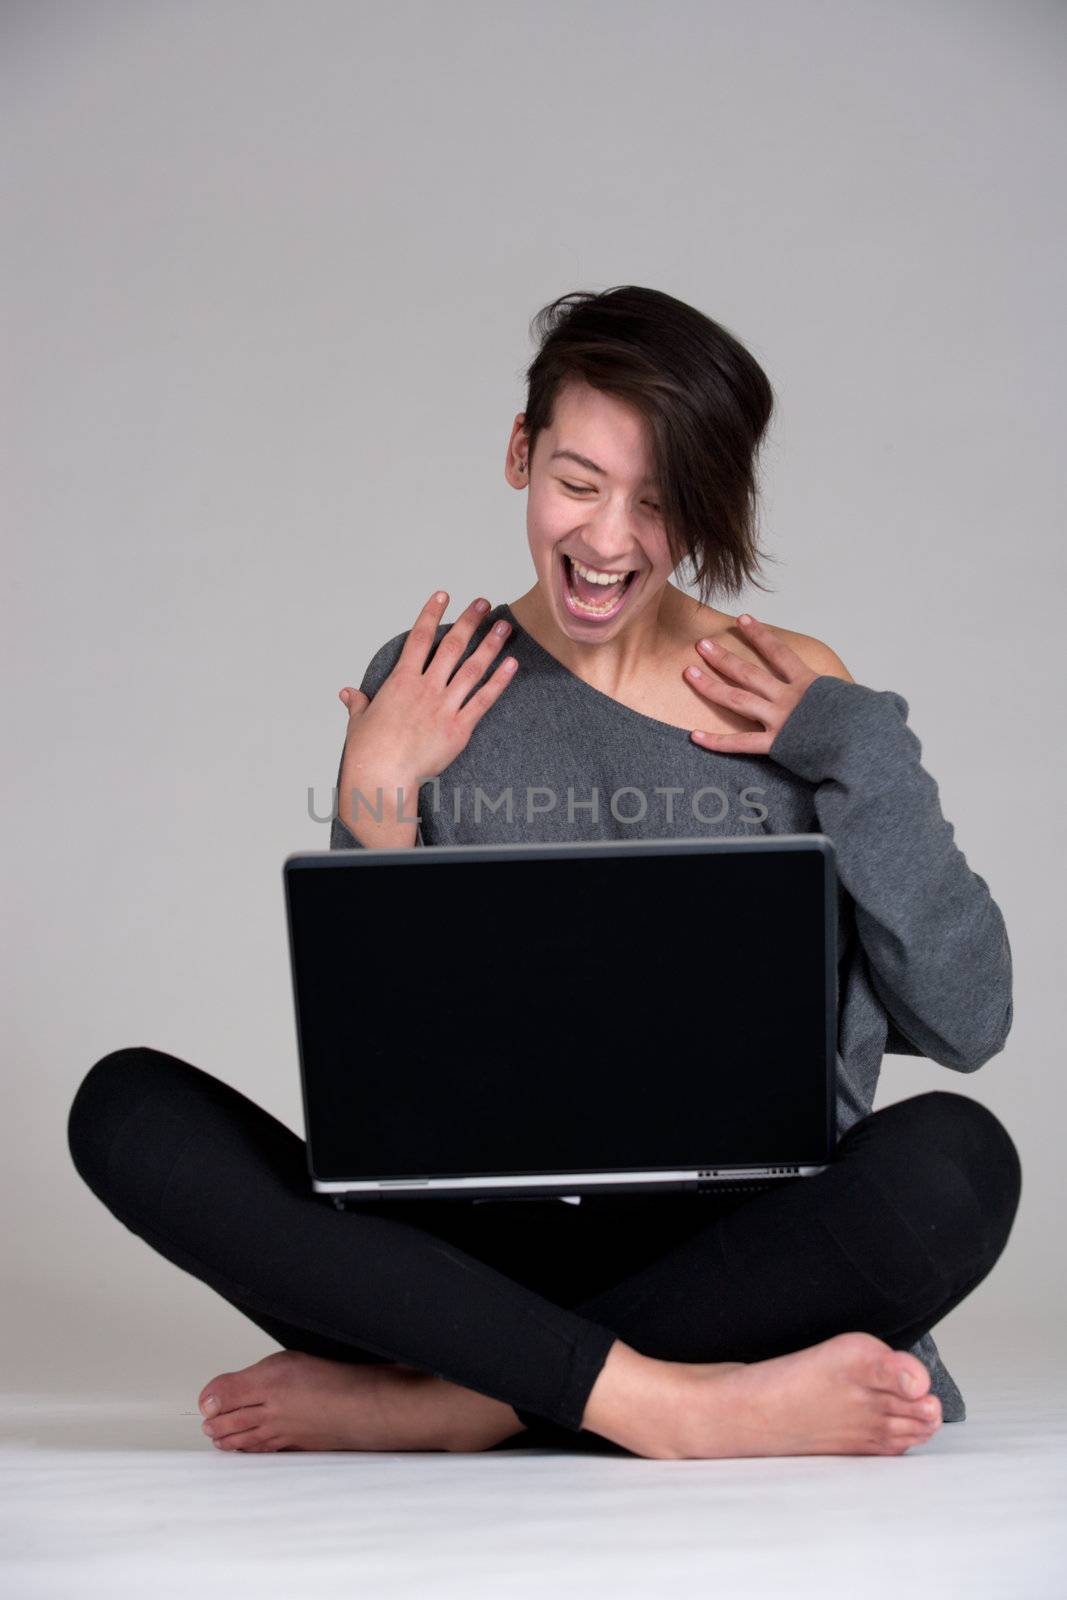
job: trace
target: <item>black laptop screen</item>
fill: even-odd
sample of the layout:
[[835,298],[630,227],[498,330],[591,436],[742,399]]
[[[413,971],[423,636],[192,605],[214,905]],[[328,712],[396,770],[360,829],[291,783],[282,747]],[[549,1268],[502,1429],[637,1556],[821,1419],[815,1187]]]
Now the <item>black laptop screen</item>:
[[836,960],[832,848],[775,848],[766,840],[641,854],[630,848],[543,856],[537,846],[466,852],[445,848],[290,857],[285,872],[306,1123],[314,1177],[326,1180],[625,1170],[827,1160],[832,1151]]

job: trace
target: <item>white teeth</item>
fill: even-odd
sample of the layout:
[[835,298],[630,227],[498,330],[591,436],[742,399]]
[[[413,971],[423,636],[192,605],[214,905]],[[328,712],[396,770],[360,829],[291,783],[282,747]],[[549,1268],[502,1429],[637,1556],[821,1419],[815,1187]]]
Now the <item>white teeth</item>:
[[[603,615],[620,609],[626,592],[626,583],[615,583],[609,586],[618,589],[618,593],[607,597],[599,604],[583,601],[574,590],[573,583],[565,576],[564,581],[567,591],[567,603],[573,609],[592,615]],[[620,575],[622,579],[627,579],[632,575],[628,573]]]
[[571,592],[569,603],[574,607],[593,615],[603,614],[612,611],[620,603],[618,598],[613,598],[597,606],[583,602]]
[[626,572],[617,574],[599,574],[569,556],[567,558],[571,563],[574,569],[589,582],[605,586],[619,583],[625,580],[630,574]]

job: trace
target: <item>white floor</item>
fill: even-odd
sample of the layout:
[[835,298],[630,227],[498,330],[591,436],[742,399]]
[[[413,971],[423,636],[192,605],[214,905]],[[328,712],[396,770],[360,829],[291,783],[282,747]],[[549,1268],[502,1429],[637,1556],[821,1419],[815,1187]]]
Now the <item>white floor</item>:
[[1051,1354],[1009,1366],[994,1349],[963,1355],[956,1341],[949,1362],[968,1399],[969,1418],[902,1457],[828,1457],[678,1462],[529,1450],[481,1455],[335,1453],[240,1457],[217,1452],[201,1433],[192,1400],[18,1393],[2,1400],[0,1592],[14,1600],[67,1600],[71,1597],[294,1600],[307,1596],[413,1597],[642,1597],[693,1596],[878,1600],[885,1597],[1067,1596],[1067,1387]]

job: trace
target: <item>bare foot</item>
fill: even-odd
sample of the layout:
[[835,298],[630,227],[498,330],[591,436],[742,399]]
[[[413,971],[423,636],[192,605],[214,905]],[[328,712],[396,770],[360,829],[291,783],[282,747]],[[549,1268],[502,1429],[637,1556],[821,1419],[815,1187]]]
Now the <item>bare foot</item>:
[[282,1349],[239,1371],[219,1375],[202,1389],[197,1403],[205,1420],[201,1428],[219,1448],[232,1451],[329,1450],[484,1450],[525,1428],[510,1406],[420,1370],[397,1364],[347,1363]]
[[[673,1459],[825,1454],[860,1455],[901,1455],[913,1446],[927,1442],[942,1423],[940,1402],[929,1394],[930,1376],[918,1359],[866,1333],[849,1332],[797,1352],[756,1363],[695,1364],[652,1362],[617,1341],[590,1395],[582,1425],[643,1456]],[[899,1384],[903,1375],[915,1386],[905,1393]]]

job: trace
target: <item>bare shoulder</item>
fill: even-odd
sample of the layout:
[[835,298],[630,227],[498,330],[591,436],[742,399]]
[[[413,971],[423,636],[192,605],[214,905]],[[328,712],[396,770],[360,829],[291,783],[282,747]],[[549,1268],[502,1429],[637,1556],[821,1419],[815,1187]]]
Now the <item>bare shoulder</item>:
[[[741,658],[759,665],[766,664],[735,616],[695,602],[690,596],[676,602],[676,613],[679,618],[678,635],[687,657],[701,637],[711,637]],[[775,638],[795,652],[815,674],[837,677],[848,682],[855,682],[844,663],[829,645],[813,636],[772,624],[766,623]]]
[[811,670],[817,674],[837,677],[848,682],[856,682],[832,647],[812,636],[771,625],[773,633],[799,656]]

